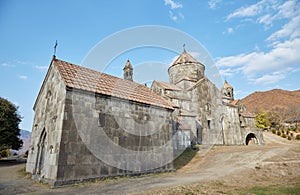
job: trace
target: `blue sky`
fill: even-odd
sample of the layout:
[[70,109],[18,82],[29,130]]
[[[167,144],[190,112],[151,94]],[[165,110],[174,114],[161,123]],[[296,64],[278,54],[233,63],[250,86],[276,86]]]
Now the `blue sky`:
[[[32,108],[52,57],[55,40],[58,40],[58,44],[56,56],[60,59],[80,65],[92,48],[104,39],[115,33],[125,29],[143,25],[154,25],[165,26],[177,29],[186,33],[198,40],[207,50],[215,62],[222,77],[227,79],[234,88],[236,98],[242,98],[255,91],[262,91],[277,88],[292,90],[299,89],[300,75],[300,1],[260,0],[236,0],[232,1],[218,0],[203,1],[193,0],[186,1],[180,0],[133,0],[123,1],[119,0],[101,1],[92,0],[82,1],[42,1],[34,1],[0,0],[0,96],[8,99],[18,106],[23,119],[20,127],[27,130],[31,129],[34,114]],[[131,60],[133,66],[139,69],[136,65],[145,62],[154,61],[169,66],[179,53],[167,51],[163,52],[150,48],[125,52],[116,59],[103,71],[121,78],[122,74],[121,69],[127,59]],[[190,50],[189,45],[185,48],[197,57],[197,53]]]

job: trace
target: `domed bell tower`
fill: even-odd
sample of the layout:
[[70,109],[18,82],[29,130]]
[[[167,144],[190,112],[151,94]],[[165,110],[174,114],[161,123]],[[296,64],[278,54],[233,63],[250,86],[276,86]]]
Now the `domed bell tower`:
[[224,84],[221,90],[222,94],[222,99],[226,101],[225,102],[229,103],[234,100],[233,87],[225,80]]
[[123,78],[126,80],[133,81],[133,68],[129,60],[128,59],[123,69]]

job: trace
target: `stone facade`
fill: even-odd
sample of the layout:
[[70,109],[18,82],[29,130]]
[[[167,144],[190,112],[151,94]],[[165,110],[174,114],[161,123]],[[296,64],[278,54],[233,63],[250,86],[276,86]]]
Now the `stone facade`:
[[29,153],[26,166],[26,171],[33,173],[33,177],[36,178],[36,175],[46,178],[50,180],[55,180],[57,176],[58,164],[59,160],[62,130],[64,115],[65,101],[66,93],[65,86],[59,75],[58,71],[52,65],[48,71],[47,75],[39,93],[38,97],[34,106],[35,113],[32,132],[31,138],[31,142],[29,148]]
[[184,51],[169,68],[170,82],[154,81],[151,88],[132,82],[133,69],[129,60],[125,63],[124,72],[124,79],[118,78],[60,60],[53,58],[35,103],[34,108],[35,113],[28,159],[26,166],[26,171],[31,172],[34,179],[44,180],[55,186],[109,176],[138,174],[150,172],[173,170],[173,158],[181,151],[192,144],[211,145],[215,144],[224,145],[263,144],[262,132],[255,127],[254,116],[248,113],[244,105],[233,97],[233,88],[226,80],[222,89],[218,89],[205,75],[205,66]]
[[[34,107],[35,115],[29,155],[25,170],[31,172],[34,179],[40,179],[56,186],[97,178],[112,176],[138,174],[152,172],[173,170],[172,117],[173,109],[166,100],[158,96],[145,86],[106,75],[93,71],[87,75],[80,67],[55,59],[51,64],[37,99]],[[98,84],[103,88],[109,86],[113,82],[111,91],[100,93],[80,89],[81,85],[76,86],[76,82],[84,77],[88,78],[96,76],[108,78],[99,78]],[[136,90],[127,94],[123,91],[125,98],[117,97],[123,88],[117,87],[120,82]],[[72,81],[72,88],[68,80],[72,80],[72,73],[75,69],[78,78]],[[96,81],[90,78],[88,86]],[[107,81],[104,86],[101,79]],[[103,94],[113,92],[112,95]]]
[[255,127],[255,117],[246,111],[246,109],[240,101],[234,100],[233,92],[233,88],[226,80],[221,90],[216,87],[205,75],[205,66],[192,57],[189,53],[184,50],[183,52],[169,68],[169,82],[154,81],[151,87],[153,91],[167,100],[172,102],[175,109],[173,113],[173,121],[179,125],[173,125],[173,131],[179,131],[185,133],[179,133],[187,138],[175,138],[183,141],[175,143],[179,146],[187,147],[190,143],[197,143],[205,145],[217,144],[222,145],[239,145],[248,144],[250,139],[255,139],[257,144],[263,144],[262,132]]

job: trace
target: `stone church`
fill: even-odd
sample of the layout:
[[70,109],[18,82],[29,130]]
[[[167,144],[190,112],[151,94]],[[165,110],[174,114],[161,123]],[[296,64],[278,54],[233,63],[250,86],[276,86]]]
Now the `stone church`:
[[221,91],[205,76],[205,66],[192,57],[189,53],[184,51],[168,69],[169,77],[169,82],[153,81],[151,88],[133,81],[133,67],[128,59],[123,69],[123,79],[112,76],[70,63],[53,57],[33,108],[35,113],[26,171],[32,173],[34,179],[42,180],[56,186],[111,176],[139,174],[143,173],[173,170],[173,161],[176,150],[188,147],[192,144],[246,145],[250,143],[263,144],[262,134],[255,126],[254,116],[246,111],[245,107],[240,100],[234,100],[233,93],[233,88],[226,80]]
[[194,58],[184,50],[180,56],[175,60],[168,70],[169,76],[169,82],[154,81],[151,87],[153,91],[172,103],[174,110],[172,116],[177,125],[172,129],[181,131],[185,136],[181,137],[175,142],[175,147],[186,146],[191,143],[189,142],[207,145],[208,144],[235,145],[248,145],[250,141],[259,144],[263,144],[262,132],[257,129],[255,125],[255,116],[247,111],[245,107],[240,100],[234,100],[233,88],[226,80],[220,91],[205,75],[205,66]]

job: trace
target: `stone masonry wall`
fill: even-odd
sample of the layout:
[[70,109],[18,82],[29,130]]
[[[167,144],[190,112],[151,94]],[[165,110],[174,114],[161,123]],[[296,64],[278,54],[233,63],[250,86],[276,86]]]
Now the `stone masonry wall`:
[[[30,145],[29,149],[29,153],[26,166],[26,171],[32,173],[34,178],[56,179],[60,143],[63,117],[64,110],[65,90],[65,86],[60,77],[56,69],[51,65],[51,66],[46,77],[35,106],[35,112]],[[45,135],[44,142],[41,138],[42,134]]]
[[[173,157],[172,138],[171,110],[168,110],[137,103],[103,96],[68,90],[66,98],[65,109],[63,123],[63,131],[60,150],[58,175],[56,185],[60,185],[66,183],[86,179],[129,174],[157,171],[173,170],[172,161]],[[168,163],[164,164],[164,160],[169,159]],[[136,155],[136,153],[147,154],[145,155]],[[129,155],[122,155],[127,152]]]
[[171,83],[175,84],[176,83],[181,79],[186,77],[195,81],[197,81],[202,78],[204,77],[204,66],[200,65],[201,64],[189,63],[185,63],[183,64],[179,64],[171,66],[168,71],[169,72],[169,76],[170,82]]

